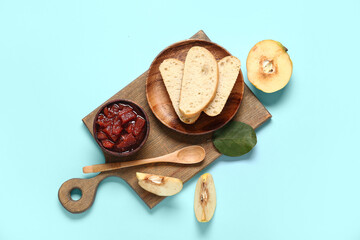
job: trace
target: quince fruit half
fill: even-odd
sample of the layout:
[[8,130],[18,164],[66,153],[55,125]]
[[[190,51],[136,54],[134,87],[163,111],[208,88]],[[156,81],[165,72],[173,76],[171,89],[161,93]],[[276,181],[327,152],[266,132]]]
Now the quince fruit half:
[[288,49],[279,42],[272,40],[264,40],[257,43],[250,51],[248,55],[246,64],[248,80],[257,88],[262,91],[268,93],[272,93],[277,91],[285,87],[289,81],[292,74],[293,65],[289,55],[287,54]]

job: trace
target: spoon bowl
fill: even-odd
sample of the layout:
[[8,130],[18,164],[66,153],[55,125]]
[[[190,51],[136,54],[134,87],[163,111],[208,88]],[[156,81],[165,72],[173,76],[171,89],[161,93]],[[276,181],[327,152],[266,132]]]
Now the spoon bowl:
[[197,158],[199,161],[197,162],[201,162],[205,157],[205,149],[199,146],[188,146],[190,147],[186,147],[179,150],[176,157],[176,162],[180,162],[183,164],[194,164]]

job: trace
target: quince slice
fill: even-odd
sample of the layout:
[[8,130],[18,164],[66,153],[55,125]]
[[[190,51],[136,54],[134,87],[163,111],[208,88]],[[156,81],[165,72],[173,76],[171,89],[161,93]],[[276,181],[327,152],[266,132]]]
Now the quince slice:
[[137,172],[136,176],[138,180],[138,184],[144,189],[156,195],[161,196],[171,196],[176,194],[182,190],[183,184],[181,180],[177,178],[168,177],[164,176],[157,175]]
[[194,206],[195,215],[198,221],[201,222],[209,222],[212,218],[214,214],[216,206],[216,194],[214,182],[211,174],[207,173],[205,173],[198,179],[195,191]]

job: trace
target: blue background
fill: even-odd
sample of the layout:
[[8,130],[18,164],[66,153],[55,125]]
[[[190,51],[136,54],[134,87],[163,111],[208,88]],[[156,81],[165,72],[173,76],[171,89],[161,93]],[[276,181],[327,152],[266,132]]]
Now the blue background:
[[[350,240],[360,239],[360,210],[359,111],[359,41],[360,5],[359,1],[279,1],[177,1],[173,3],[166,1],[145,2],[131,1],[8,1],[0,0],[0,91],[1,123],[0,154],[1,164],[0,185],[0,239],[198,239],[218,239],[289,240],[305,239]],[[81,170],[84,165],[102,163],[104,159],[102,153],[81,121],[83,117],[146,70],[156,55],[168,45],[192,36],[200,29],[204,30],[213,41],[223,46],[242,61],[242,68],[246,81],[273,116],[272,120],[257,130],[258,144],[249,154],[238,158],[222,157],[204,171],[213,174],[217,190],[217,208],[213,220],[207,224],[199,224],[193,214],[193,196],[197,177],[187,183],[178,195],[166,199],[151,211],[122,179],[110,178],[101,183],[93,206],[87,212],[77,215],[69,214],[58,201],[57,192],[62,182],[75,177],[86,177]],[[294,65],[291,81],[285,89],[273,94],[263,94],[250,85],[246,78],[246,57],[252,46],[262,39],[276,39],[287,47]]]

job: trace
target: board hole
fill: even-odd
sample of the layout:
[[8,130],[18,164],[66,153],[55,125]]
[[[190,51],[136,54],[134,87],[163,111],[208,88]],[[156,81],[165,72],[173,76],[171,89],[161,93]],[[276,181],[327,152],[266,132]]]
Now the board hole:
[[75,188],[71,190],[70,194],[71,198],[73,201],[77,201],[81,199],[82,195],[82,193],[81,189],[77,188]]

